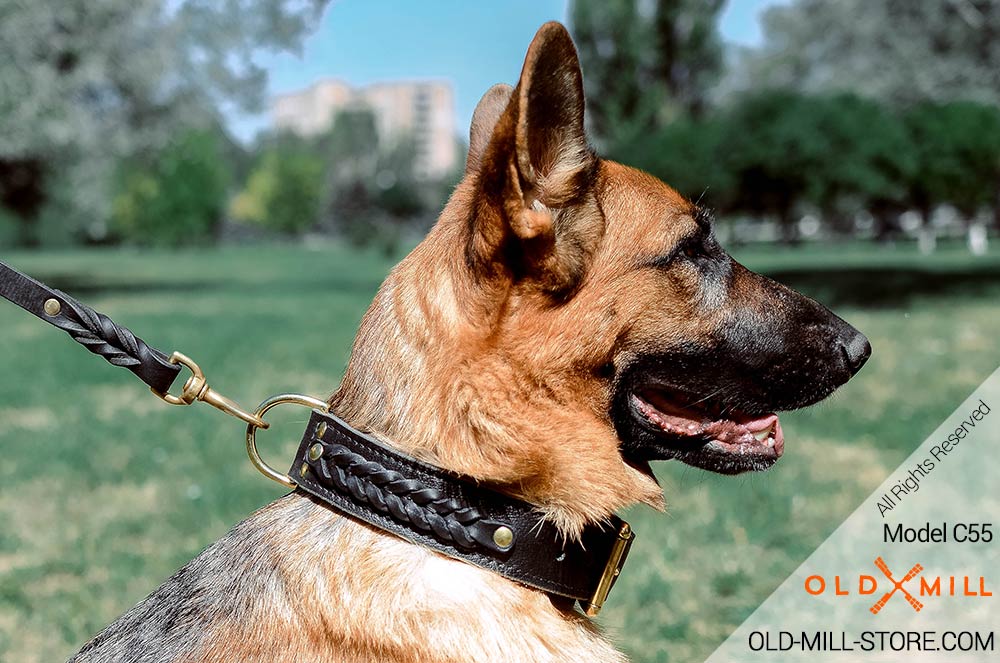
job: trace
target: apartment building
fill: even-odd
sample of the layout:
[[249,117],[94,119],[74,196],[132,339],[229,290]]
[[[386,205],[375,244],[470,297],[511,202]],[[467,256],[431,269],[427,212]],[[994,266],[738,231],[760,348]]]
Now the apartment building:
[[337,111],[346,108],[368,107],[373,111],[380,139],[388,142],[401,136],[413,136],[416,152],[416,176],[424,178],[435,178],[452,171],[457,165],[456,141],[457,131],[453,87],[448,81],[398,81],[377,83],[357,88],[335,79],[326,79],[315,83],[306,89],[276,96],[271,103],[271,117],[274,128],[288,130],[306,136],[319,134],[328,129]]

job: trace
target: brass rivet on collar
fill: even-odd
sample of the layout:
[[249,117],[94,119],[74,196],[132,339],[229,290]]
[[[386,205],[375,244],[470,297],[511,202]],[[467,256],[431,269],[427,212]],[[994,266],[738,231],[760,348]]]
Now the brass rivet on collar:
[[308,453],[309,460],[314,462],[318,460],[322,455],[324,450],[323,445],[319,443],[315,443],[309,448]]
[[302,464],[299,471],[300,477],[305,477],[309,470],[309,467],[307,463],[302,463]]
[[59,314],[61,310],[61,303],[57,299],[53,298],[48,298],[44,303],[43,307],[44,311],[48,316],[53,317]]
[[506,526],[499,526],[493,533],[492,539],[496,545],[501,548],[507,548],[512,545],[514,537],[512,530]]
[[328,426],[326,422],[322,422],[317,426],[315,436],[321,438],[325,435],[327,430]]

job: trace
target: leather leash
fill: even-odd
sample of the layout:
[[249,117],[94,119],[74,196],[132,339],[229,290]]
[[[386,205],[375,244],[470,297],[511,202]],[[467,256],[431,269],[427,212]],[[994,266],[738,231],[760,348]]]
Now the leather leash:
[[[149,386],[153,393],[170,404],[187,405],[201,400],[247,423],[246,448],[251,461],[264,475],[292,489],[301,490],[341,514],[450,557],[462,560],[539,590],[579,602],[588,616],[598,615],[622,568],[635,535],[628,524],[613,515],[606,524],[589,526],[578,541],[567,541],[531,504],[480,485],[474,480],[416,460],[353,428],[328,411],[327,402],[308,396],[287,393],[267,399],[251,413],[209,387],[201,367],[180,352],[165,355],[104,315],[0,262],[0,295],[44,321],[65,331],[76,341],[114,365],[127,368]],[[269,427],[263,416],[275,406],[291,403],[312,408],[312,414],[288,475],[276,471],[261,458],[256,445],[256,430]],[[183,365],[191,371],[178,397],[168,393]]]
[[166,393],[181,369],[180,365],[173,363],[160,351],[150,347],[126,328],[117,325],[107,317],[82,304],[58,290],[51,288],[0,262],[0,295],[46,322],[68,333],[72,338],[90,351],[103,357],[111,364],[127,368],[155,391]]
[[[260,428],[267,428],[268,424],[257,416],[242,409],[234,402],[210,388],[200,367],[191,359],[179,352],[174,352],[169,356],[145,343],[127,328],[116,324],[111,319],[58,290],[49,287],[0,261],[0,295],[42,320],[68,333],[73,339],[95,354],[101,356],[113,365],[127,368],[149,386],[153,393],[168,403],[176,405],[189,405],[196,401],[202,401]],[[169,395],[169,390],[184,365],[193,373],[185,382],[180,396]]]

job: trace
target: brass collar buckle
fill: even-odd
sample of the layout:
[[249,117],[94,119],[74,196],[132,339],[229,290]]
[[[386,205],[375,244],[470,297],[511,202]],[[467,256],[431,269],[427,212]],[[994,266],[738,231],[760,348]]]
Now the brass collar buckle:
[[635,535],[628,523],[623,522],[619,530],[618,535],[612,546],[609,557],[593,595],[583,607],[586,615],[590,617],[597,616],[602,608],[624,565]]

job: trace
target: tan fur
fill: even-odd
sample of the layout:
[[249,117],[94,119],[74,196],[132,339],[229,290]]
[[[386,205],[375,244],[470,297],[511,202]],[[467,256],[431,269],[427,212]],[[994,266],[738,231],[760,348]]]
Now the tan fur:
[[[514,663],[594,660],[616,662],[626,660],[605,641],[585,617],[559,611],[545,595],[511,583],[494,574],[442,556],[334,515],[322,506],[312,505],[309,525],[293,532],[281,525],[288,520],[284,512],[302,508],[303,497],[292,494],[256,514],[259,524],[282,532],[269,547],[279,580],[274,592],[265,597],[258,597],[236,616],[214,627],[204,647],[190,660],[206,663],[273,663],[278,661],[320,663],[371,663],[385,661],[404,663],[464,663],[502,659]],[[332,537],[323,531],[337,531]]]
[[608,361],[624,326],[642,317],[638,306],[660,305],[662,300],[637,296],[636,288],[644,288],[641,274],[634,275],[634,261],[645,243],[651,257],[684,227],[687,204],[665,185],[626,167],[604,161],[597,179],[607,217],[600,222],[615,226],[613,233],[595,232],[605,240],[596,250],[587,279],[563,306],[553,306],[530,285],[496,291],[491,284],[481,284],[462,266],[467,224],[463,213],[476,189],[470,180],[459,187],[438,223],[422,244],[392,272],[363,321],[341,389],[332,399],[332,408],[352,423],[429,462],[479,478],[533,502],[573,537],[583,526],[637,501],[660,505],[661,493],[649,477],[626,465],[618,451],[618,440],[608,418],[608,389],[592,376]]
[[[355,426],[423,460],[476,478],[533,503],[571,539],[584,527],[638,501],[662,507],[662,493],[651,477],[625,464],[609,417],[609,389],[595,374],[611,359],[626,329],[663,301],[634,269],[637,256],[654,257],[691,228],[691,206],[666,185],[637,171],[593,158],[579,134],[567,133],[569,143],[552,145],[551,160],[532,164],[523,107],[533,61],[546,56],[537,38],[512,101],[497,118],[504,91],[491,93],[482,121],[498,123],[487,146],[482,147],[483,126],[473,126],[473,143],[483,151],[481,168],[472,167],[428,236],[387,278],[362,322],[341,387],[331,399],[331,409]],[[545,595],[349,522],[329,548],[310,549],[308,541],[291,539],[275,560],[292,566],[285,575],[308,580],[294,619],[282,620],[267,610],[217,638],[218,654],[206,653],[204,660],[232,660],[232,643],[244,643],[264,661],[276,649],[301,648],[287,660],[342,661],[623,661],[583,616],[555,606]],[[510,234],[525,243],[526,265],[510,267],[501,257]],[[562,305],[554,306],[551,296],[573,292]],[[317,519],[331,517],[318,507]],[[267,623],[267,636],[255,630]]]
[[[572,44],[562,26],[547,24],[532,43],[517,89],[494,88],[475,115],[468,172],[427,238],[390,273],[362,321],[343,382],[330,401],[332,410],[353,425],[418,458],[466,475],[531,502],[569,538],[637,501],[662,508],[662,492],[652,477],[624,462],[610,417],[608,365],[625,360],[642,345],[702,334],[687,310],[684,279],[664,279],[636,266],[666,252],[694,227],[691,205],[657,179],[618,164],[597,160],[583,139],[582,84]],[[261,595],[233,594],[230,608],[208,630],[190,661],[467,663],[471,661],[540,662],[625,661],[586,618],[543,594],[476,567],[458,562],[340,517],[305,497],[294,493],[257,513],[243,527],[268,534],[253,551],[253,566],[241,556],[231,574],[258,574],[269,589]]]
[[[587,523],[602,520],[621,507],[640,501],[659,506],[662,494],[652,479],[623,462],[608,416],[607,391],[591,378],[629,325],[662,303],[633,269],[636,255],[654,256],[691,225],[688,204],[665,185],[637,171],[604,161],[597,176],[596,196],[608,228],[585,281],[563,306],[553,307],[534,288],[496,290],[469,275],[462,254],[469,226],[464,214],[475,191],[474,182],[463,182],[427,239],[390,274],[362,322],[347,373],[331,401],[333,409],[354,425],[413,455],[499,487],[533,502],[571,538]],[[219,626],[195,661],[387,661],[435,663],[495,660],[499,650],[507,661],[624,661],[585,617],[553,604],[548,597],[481,569],[451,560],[337,516],[309,502],[311,528],[285,532],[281,512],[309,500],[294,494],[262,512],[259,527],[273,528],[275,572],[291,587],[255,601],[250,612]],[[335,537],[318,533],[339,521]]]

